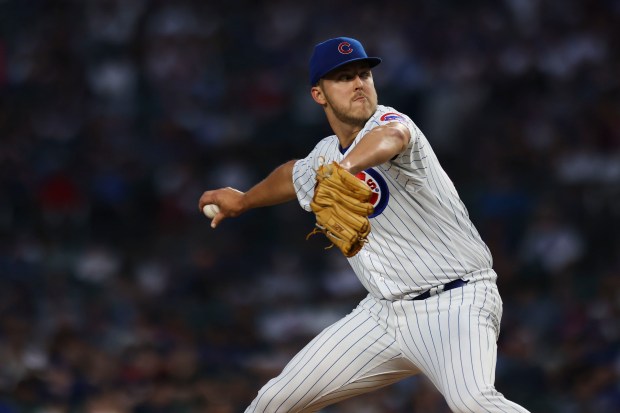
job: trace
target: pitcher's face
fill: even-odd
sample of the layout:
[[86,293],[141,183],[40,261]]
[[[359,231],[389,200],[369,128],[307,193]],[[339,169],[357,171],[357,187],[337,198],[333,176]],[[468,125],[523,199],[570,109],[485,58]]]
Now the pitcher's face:
[[368,63],[363,62],[353,62],[336,69],[329,73],[320,81],[319,85],[323,92],[327,107],[326,110],[331,110],[337,119],[344,123],[358,125],[364,125],[377,109],[377,95],[372,74]]

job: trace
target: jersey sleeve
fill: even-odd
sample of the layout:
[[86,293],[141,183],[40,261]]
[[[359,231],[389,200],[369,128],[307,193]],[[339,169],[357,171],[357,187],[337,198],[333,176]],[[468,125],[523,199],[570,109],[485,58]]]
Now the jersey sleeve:
[[300,207],[309,212],[311,211],[310,204],[314,195],[314,189],[316,181],[316,171],[321,164],[341,160],[342,156],[338,150],[337,137],[331,136],[320,141],[310,153],[307,157],[299,160],[294,164],[293,173],[293,182]]
[[378,127],[393,122],[397,122],[401,123],[407,127],[410,133],[410,140],[405,150],[391,160],[387,172],[391,175],[410,192],[416,192],[425,185],[427,178],[427,168],[426,139],[416,124],[407,116],[391,108],[386,107],[385,112],[378,115],[376,122]]

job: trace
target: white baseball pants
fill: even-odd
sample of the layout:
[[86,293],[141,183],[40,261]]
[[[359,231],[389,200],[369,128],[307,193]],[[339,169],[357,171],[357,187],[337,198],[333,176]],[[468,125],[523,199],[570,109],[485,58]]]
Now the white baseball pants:
[[315,412],[326,406],[360,394],[378,389],[415,374],[424,373],[443,395],[453,412],[477,413],[482,412],[527,413],[526,409],[506,399],[494,387],[498,335],[502,311],[502,303],[494,281],[477,281],[420,301],[403,300],[387,301],[368,296],[350,314],[324,330],[294,357],[279,375],[268,382],[260,391],[245,412],[274,413]]

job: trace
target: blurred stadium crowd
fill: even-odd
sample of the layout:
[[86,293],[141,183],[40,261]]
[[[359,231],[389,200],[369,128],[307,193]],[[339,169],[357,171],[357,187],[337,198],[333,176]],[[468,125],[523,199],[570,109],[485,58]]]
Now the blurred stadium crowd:
[[[380,102],[407,112],[429,138],[494,255],[504,306],[496,388],[535,413],[611,413],[620,411],[620,71],[620,1],[614,0],[393,1],[387,2],[336,0],[296,1],[0,0],[0,413],[239,412],[298,349],[325,326],[348,312],[364,294],[344,258],[317,238],[305,241],[314,219],[294,203],[251,212],[212,231],[196,204],[205,189],[229,185],[245,190],[280,163],[304,155],[329,131],[322,111],[308,96],[307,63],[314,43],[344,34],[364,41],[367,51],[385,59],[374,71]],[[412,379],[324,410],[333,413],[448,412],[445,402],[422,377]]]

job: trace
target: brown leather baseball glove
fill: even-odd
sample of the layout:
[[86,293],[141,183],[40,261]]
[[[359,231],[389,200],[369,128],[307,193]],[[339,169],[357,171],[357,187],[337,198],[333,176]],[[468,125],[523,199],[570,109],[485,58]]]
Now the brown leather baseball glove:
[[316,217],[316,228],[308,234],[307,238],[319,232],[323,233],[332,243],[328,248],[336,245],[346,257],[351,257],[358,253],[367,241],[367,237],[370,231],[370,223],[368,217],[375,210],[369,200],[373,192],[365,183],[344,169],[336,161],[329,164],[320,165],[316,177],[317,181],[311,207]]

